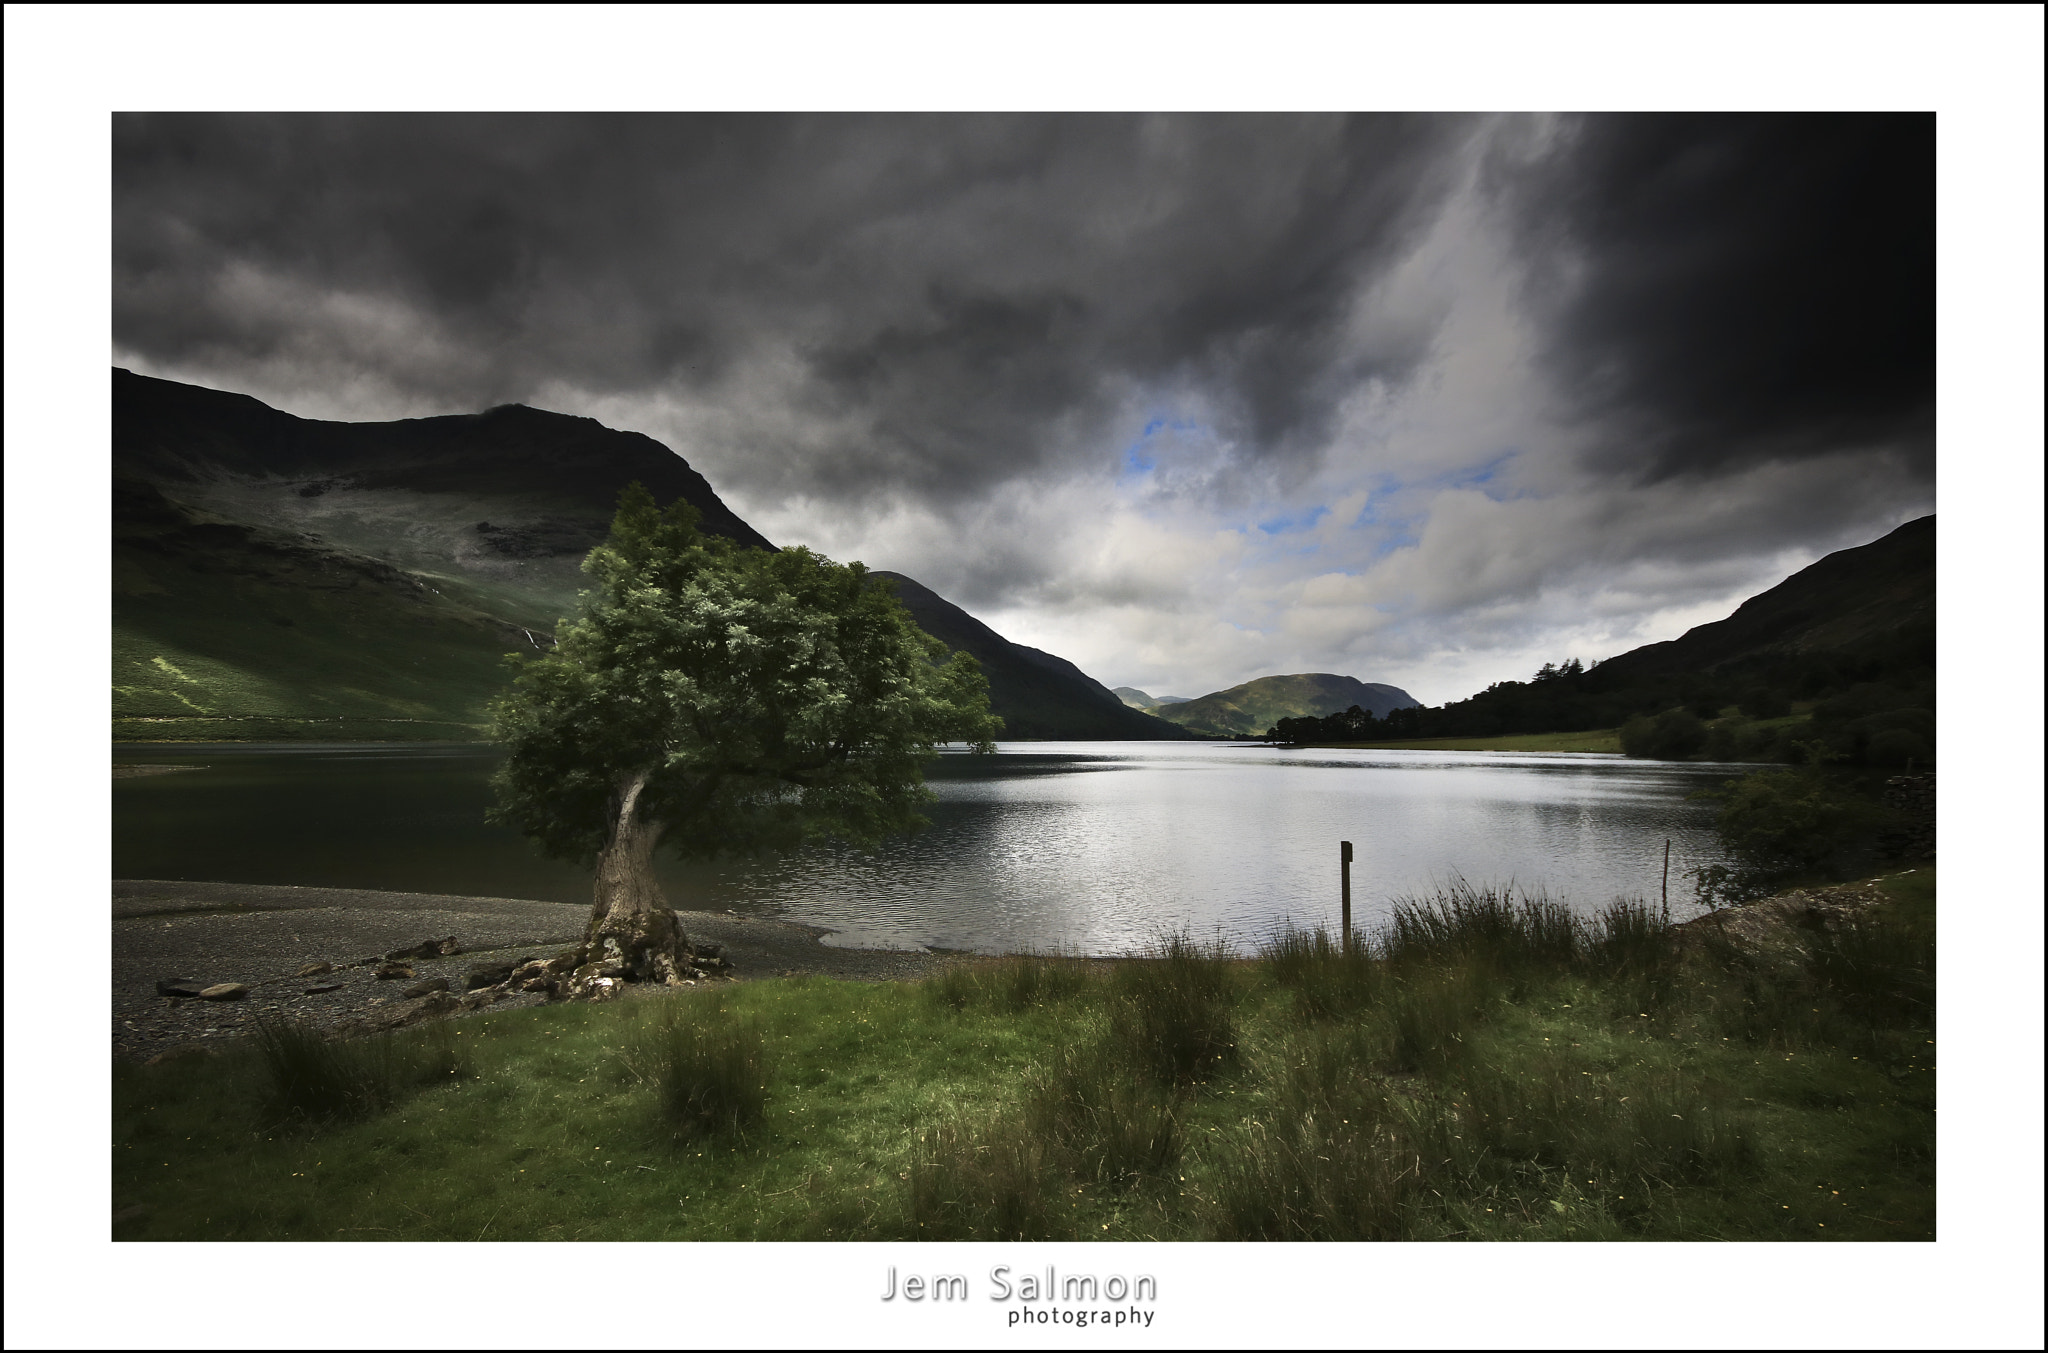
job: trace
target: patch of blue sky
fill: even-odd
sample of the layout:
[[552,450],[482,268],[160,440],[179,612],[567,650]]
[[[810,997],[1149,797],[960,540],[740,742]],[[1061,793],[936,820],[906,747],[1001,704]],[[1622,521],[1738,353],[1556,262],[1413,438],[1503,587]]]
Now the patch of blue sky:
[[1370,553],[1374,559],[1383,558],[1401,549],[1417,547],[1421,542],[1421,534],[1405,529],[1401,529],[1389,533],[1373,543]]
[[1256,523],[1256,529],[1268,535],[1276,535],[1303,531],[1313,528],[1321,519],[1329,514],[1330,509],[1325,506],[1319,506],[1307,511],[1291,515],[1276,516],[1268,520]]
[[1382,514],[1386,504],[1407,487],[1402,481],[1390,475],[1381,474],[1372,477],[1369,482],[1361,486],[1366,489],[1367,498],[1359,510],[1347,525],[1347,529],[1381,524],[1386,520]]
[[1386,501],[1400,485],[1389,479],[1383,485],[1376,485],[1366,503],[1347,526],[1347,531],[1377,530],[1380,534],[1370,547],[1372,558],[1381,558],[1396,550],[1419,545],[1421,538],[1420,531],[1427,518],[1426,512],[1393,510]]
[[1509,448],[1479,466],[1451,472],[1438,480],[1435,486],[1446,489],[1478,489],[1494,502],[1501,502],[1523,496],[1522,491],[1505,489],[1495,484],[1495,480],[1507,463],[1521,454],[1520,448]]
[[1160,417],[1149,419],[1139,434],[1123,451],[1120,480],[1127,481],[1148,475],[1158,468],[1160,456],[1157,444],[1163,433],[1176,438],[1213,436],[1212,430],[1203,424]]

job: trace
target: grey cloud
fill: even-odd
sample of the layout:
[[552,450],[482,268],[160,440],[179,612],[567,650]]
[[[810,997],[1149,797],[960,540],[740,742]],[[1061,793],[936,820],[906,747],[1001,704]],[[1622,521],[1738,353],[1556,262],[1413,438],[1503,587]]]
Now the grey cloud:
[[[1444,681],[1511,675],[1551,634],[1636,639],[1633,626],[1727,598],[1793,555],[1861,543],[1931,506],[1932,323],[1930,122],[1913,117],[764,116],[174,116],[115,119],[114,326],[117,351],[140,367],[346,418],[402,417],[529,401],[651,433],[679,449],[767,534],[902,571],[983,614],[1037,615],[1028,632],[1090,671],[1120,672],[1134,643],[1176,665],[1144,688],[1218,687],[1265,670],[1346,670],[1380,653],[1445,699]],[[1256,528],[1371,492],[1377,524],[1317,527],[1314,557]],[[1291,583],[1334,570],[1367,582],[1286,620]],[[1484,470],[1524,506],[1498,513],[1460,502],[1460,483]],[[1136,440],[1153,463],[1141,473],[1115,459]]]
[[[1313,461],[1342,397],[1364,379],[1402,380],[1426,354],[1426,332],[1358,351],[1332,340],[1353,297],[1395,261],[1443,188],[1445,155],[1474,125],[1450,118],[1019,116],[529,116],[127,116],[115,119],[115,334],[124,349],[170,366],[202,354],[223,367],[272,355],[282,337],[222,303],[216,281],[230,264],[297,286],[379,298],[428,316],[470,360],[420,369],[397,355],[372,375],[435,409],[507,402],[562,384],[598,394],[677,393],[742,409],[768,402],[808,414],[817,435],[747,463],[746,473],[848,495],[882,484],[943,502],[1089,451],[1133,385],[1199,385],[1242,456]],[[300,366],[316,369],[324,337],[337,384],[380,365],[359,332],[294,335]]]
[[1592,431],[1591,463],[1649,480],[1858,449],[1904,451],[1919,479],[1932,478],[1934,388],[1934,120],[1931,114],[1589,116],[1566,122],[1545,153],[1499,161],[1496,182],[1522,243],[1533,303],[1551,336],[1547,364],[1572,409]]

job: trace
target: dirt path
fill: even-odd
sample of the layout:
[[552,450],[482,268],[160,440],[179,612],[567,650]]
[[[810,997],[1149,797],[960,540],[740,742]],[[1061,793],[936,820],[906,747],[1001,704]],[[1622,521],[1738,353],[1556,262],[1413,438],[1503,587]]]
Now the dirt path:
[[[581,938],[588,911],[584,905],[527,900],[266,885],[136,880],[113,884],[113,1042],[116,1055],[145,1058],[172,1046],[236,1036],[261,1012],[286,1012],[326,1028],[398,999],[407,981],[376,981],[372,967],[347,965],[428,939],[457,938],[461,955],[414,962],[420,980],[446,977],[458,994],[471,966],[551,954]],[[932,954],[833,948],[819,942],[829,931],[799,923],[686,911],[682,921],[691,938],[721,943],[738,980],[813,974],[848,980],[903,980],[921,978],[946,959]],[[221,1002],[159,997],[154,984],[170,977],[250,986],[246,1000]],[[322,961],[336,966],[332,974],[297,980],[298,969]],[[518,996],[491,1008],[538,1004],[539,996]],[[337,990],[308,994],[308,987],[339,983]]]

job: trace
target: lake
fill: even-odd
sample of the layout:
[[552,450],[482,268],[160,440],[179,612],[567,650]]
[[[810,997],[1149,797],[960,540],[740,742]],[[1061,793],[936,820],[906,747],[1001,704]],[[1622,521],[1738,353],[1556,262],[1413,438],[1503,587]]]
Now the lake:
[[[1744,767],[1635,761],[1612,755],[1306,750],[1229,743],[1002,743],[996,756],[943,755],[931,765],[932,827],[870,856],[824,846],[782,859],[661,866],[664,885],[676,906],[804,921],[833,929],[830,943],[993,952],[1056,948],[1086,954],[1129,953],[1174,928],[1248,948],[1283,922],[1337,922],[1340,839],[1354,842],[1353,921],[1369,928],[1394,902],[1454,879],[1540,890],[1587,913],[1622,895],[1657,901],[1666,838],[1671,843],[1673,915],[1694,914],[1683,867],[1713,857],[1712,806],[1686,796]],[[201,768],[113,782],[113,875],[588,901],[588,873],[541,857],[516,835],[483,822],[496,753],[482,744],[116,744],[116,762],[185,764]]]

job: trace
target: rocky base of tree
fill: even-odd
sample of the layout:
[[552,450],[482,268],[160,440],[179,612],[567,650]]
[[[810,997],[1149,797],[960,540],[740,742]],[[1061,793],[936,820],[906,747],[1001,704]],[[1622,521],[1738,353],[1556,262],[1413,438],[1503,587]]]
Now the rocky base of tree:
[[640,913],[613,924],[607,917],[584,944],[548,959],[533,958],[521,961],[502,973],[472,973],[473,990],[477,977],[498,979],[487,984],[511,992],[539,992],[551,1000],[605,1000],[617,998],[632,984],[680,986],[733,974],[721,945],[711,943],[689,944],[674,911]]

